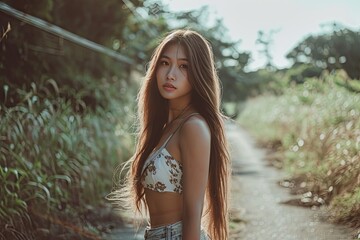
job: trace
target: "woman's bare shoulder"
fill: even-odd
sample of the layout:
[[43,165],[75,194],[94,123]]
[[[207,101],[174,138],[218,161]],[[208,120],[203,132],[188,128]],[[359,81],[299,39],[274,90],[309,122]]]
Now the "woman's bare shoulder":
[[187,141],[191,142],[201,140],[205,140],[203,141],[210,140],[211,133],[210,135],[210,129],[206,121],[201,115],[197,114],[190,117],[189,117],[183,125],[181,129],[180,137],[183,141]]

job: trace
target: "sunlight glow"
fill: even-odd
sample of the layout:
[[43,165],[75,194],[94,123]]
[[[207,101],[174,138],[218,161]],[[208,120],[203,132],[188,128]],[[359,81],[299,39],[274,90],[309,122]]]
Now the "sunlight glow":
[[250,51],[252,54],[252,61],[249,65],[249,70],[254,70],[265,65],[265,57],[259,52],[260,46],[255,44],[258,31],[261,30],[267,34],[272,30],[277,31],[273,36],[273,44],[271,50],[274,65],[279,68],[288,67],[290,64],[285,57],[288,52],[301,41],[310,34],[318,34],[323,31],[332,29],[328,26],[336,22],[353,30],[360,31],[360,1],[356,0],[336,1],[338,0],[319,0],[315,1],[307,0],[265,0],[240,0],[236,1],[224,0],[220,1],[212,0],[197,0],[199,1],[185,0],[180,1],[172,0],[163,0],[163,4],[168,5],[171,11],[179,11],[197,9],[204,5],[208,5],[210,13],[210,22],[217,18],[223,18],[224,24],[229,31],[229,35],[232,40],[241,40],[240,50],[244,51]]

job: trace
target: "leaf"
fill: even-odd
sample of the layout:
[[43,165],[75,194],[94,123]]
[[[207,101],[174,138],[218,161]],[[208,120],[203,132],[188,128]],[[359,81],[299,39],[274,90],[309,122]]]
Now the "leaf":
[[[7,212],[4,211],[2,206],[0,206],[0,215],[1,219],[4,219],[9,218],[9,214],[8,216]],[[7,206],[4,206],[5,209]]]
[[65,175],[55,175],[53,176],[52,176],[48,179],[54,179],[63,180],[67,182],[69,184],[71,184],[71,178],[69,176]]
[[22,209],[26,210],[27,209],[27,205],[26,202],[21,199],[16,199],[16,205],[20,206]]
[[41,196],[42,199],[49,201],[51,197],[50,194],[49,190],[42,184],[41,183],[37,183],[32,181],[29,181],[27,184],[31,186],[37,187],[44,191],[45,195],[46,193],[46,198],[43,198],[41,194],[37,195],[40,196]]
[[19,173],[17,169],[12,168],[8,170],[10,171],[9,172],[14,174],[16,177],[17,180],[19,177]]
[[60,135],[63,140],[65,141],[68,146],[71,146],[72,142],[70,137],[65,133],[61,133]]
[[55,80],[53,79],[49,79],[48,82],[53,88],[54,89],[56,94],[58,95],[60,91],[59,90],[58,86]]

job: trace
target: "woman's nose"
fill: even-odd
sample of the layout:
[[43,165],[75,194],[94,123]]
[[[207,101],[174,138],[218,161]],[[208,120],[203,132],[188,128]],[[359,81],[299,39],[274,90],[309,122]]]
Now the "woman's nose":
[[170,80],[175,80],[176,72],[176,68],[175,66],[171,66],[168,71],[167,75],[167,79]]

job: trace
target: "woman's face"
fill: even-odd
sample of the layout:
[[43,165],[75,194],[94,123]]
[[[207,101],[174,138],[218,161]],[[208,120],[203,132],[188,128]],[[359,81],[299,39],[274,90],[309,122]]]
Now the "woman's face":
[[171,101],[178,101],[186,103],[190,102],[192,88],[189,82],[188,77],[188,61],[183,47],[179,44],[172,44],[167,46],[160,57],[158,63],[156,75],[158,88],[161,95],[164,98]]

